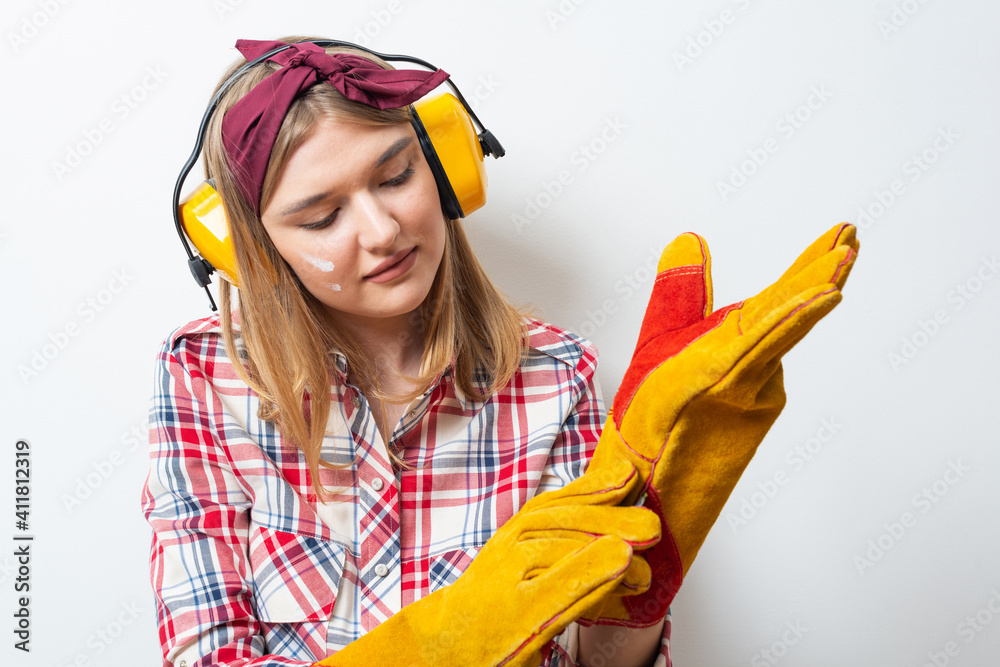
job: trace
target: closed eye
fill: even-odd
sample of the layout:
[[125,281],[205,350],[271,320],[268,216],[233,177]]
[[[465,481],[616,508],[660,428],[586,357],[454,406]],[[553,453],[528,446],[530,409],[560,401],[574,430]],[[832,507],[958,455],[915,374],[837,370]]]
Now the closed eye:
[[334,221],[339,211],[339,208],[334,210],[331,214],[322,220],[314,223],[300,225],[303,229],[310,230],[316,230],[323,229]]
[[[408,165],[405,170],[396,176],[382,183],[382,185],[389,187],[397,187],[402,185],[407,182],[414,173],[412,166]],[[340,209],[336,209],[328,216],[322,220],[312,223],[300,225],[303,229],[312,231],[322,229],[334,222]]]
[[396,187],[405,183],[410,177],[414,173],[414,169],[408,165],[406,169],[398,175],[384,182],[383,185],[390,187]]

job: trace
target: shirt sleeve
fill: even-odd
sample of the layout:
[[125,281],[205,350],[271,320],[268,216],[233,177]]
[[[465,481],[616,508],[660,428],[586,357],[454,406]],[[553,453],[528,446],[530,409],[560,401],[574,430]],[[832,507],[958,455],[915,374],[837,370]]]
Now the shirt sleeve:
[[542,472],[536,494],[561,488],[583,474],[599,440],[605,416],[601,390],[596,373],[597,361],[597,351],[591,344],[587,343],[577,364],[573,381],[566,386],[567,400],[572,403],[552,446],[548,460]]
[[222,409],[202,368],[204,361],[181,342],[174,350],[167,343],[159,355],[150,421],[150,470],[143,493],[144,513],[152,528],[151,571],[164,667],[273,667],[313,663],[265,654],[265,643],[255,614],[247,543],[250,504],[219,443],[219,415]]
[[[597,354],[590,346],[581,358],[577,366],[577,385],[583,387],[582,391],[577,390],[577,398],[558,435],[539,483],[538,493],[560,488],[583,474],[597,445],[606,418],[602,393],[596,372]],[[543,667],[581,667],[577,661],[579,626],[575,621],[550,643],[551,652]],[[660,652],[652,667],[671,667],[670,647],[671,619],[668,610],[660,645]]]

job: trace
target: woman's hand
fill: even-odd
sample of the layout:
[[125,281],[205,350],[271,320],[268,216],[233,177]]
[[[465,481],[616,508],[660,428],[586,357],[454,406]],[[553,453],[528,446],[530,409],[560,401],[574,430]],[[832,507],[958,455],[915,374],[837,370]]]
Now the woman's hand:
[[339,652],[317,664],[337,667],[380,665],[446,666],[539,665],[547,643],[589,608],[611,593],[641,592],[649,586],[650,571],[641,559],[633,559],[633,548],[645,548],[660,540],[659,518],[645,508],[618,506],[641,482],[633,466],[622,460],[564,487],[532,498],[491,537],[464,573],[454,583],[403,608],[400,612]]
[[670,602],[709,531],[757,447],[785,404],[781,358],[823,317],[836,306],[859,249],[853,225],[840,224],[815,241],[774,284],[756,296],[713,312],[710,257],[705,240],[694,234],[681,235],[664,250],[634,356],[616,396],[587,474],[623,460],[632,461],[646,483],[628,498],[629,504],[640,500],[662,518],[663,540],[644,555],[653,571],[651,588],[643,595],[609,599],[585,616],[592,621],[638,627],[651,625],[664,617]]

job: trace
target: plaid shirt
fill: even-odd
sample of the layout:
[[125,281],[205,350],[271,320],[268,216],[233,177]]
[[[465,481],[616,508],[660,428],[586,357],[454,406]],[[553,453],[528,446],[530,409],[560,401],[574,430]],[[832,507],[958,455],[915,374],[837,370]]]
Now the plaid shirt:
[[[598,352],[589,342],[536,320],[530,323],[530,354],[508,386],[482,403],[463,394],[448,370],[408,408],[389,441],[413,469],[394,470],[365,397],[347,381],[346,360],[338,355],[329,422],[321,457],[345,468],[321,471],[321,482],[336,493],[329,503],[318,503],[303,454],[285,444],[272,423],[258,419],[259,398],[237,375],[223,345],[218,315],[185,325],[170,336],[159,353],[151,415],[151,470],[143,493],[144,511],[153,531],[151,572],[165,667],[308,665],[342,648],[407,605],[456,580],[495,531],[535,494],[562,486],[582,474],[600,434],[604,414],[595,374]],[[577,627],[574,623],[555,640],[547,665],[575,665]],[[657,666],[669,664],[669,617]]]

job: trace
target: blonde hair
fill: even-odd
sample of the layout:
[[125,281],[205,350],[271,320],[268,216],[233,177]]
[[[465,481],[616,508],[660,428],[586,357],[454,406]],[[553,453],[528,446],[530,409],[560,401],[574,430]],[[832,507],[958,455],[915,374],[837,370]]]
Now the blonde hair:
[[[244,356],[238,353],[232,318],[233,299],[229,283],[221,281],[221,321],[225,348],[242,380],[260,395],[260,418],[275,422],[284,438],[304,453],[318,498],[326,495],[319,481],[319,467],[339,467],[320,458],[330,405],[330,385],[336,381],[331,358],[333,350],[343,354],[363,394],[389,402],[408,401],[421,394],[454,361],[454,381],[463,392],[481,401],[508,383],[521,364],[526,344],[523,316],[490,281],[474,253],[459,221],[447,221],[445,252],[429,292],[418,312],[424,347],[417,387],[408,395],[392,396],[381,393],[373,360],[368,358],[359,342],[334,323],[325,306],[309,293],[274,247],[260,219],[239,193],[222,145],[221,120],[227,109],[280,66],[267,61],[247,71],[226,90],[207,130],[204,150],[206,171],[221,196],[228,219],[239,279],[237,319]],[[293,103],[281,126],[264,179],[260,210],[265,209],[286,160],[310,135],[318,121],[329,119],[374,124],[410,123],[407,108],[380,110],[347,99],[331,85],[315,85]],[[366,53],[337,46],[326,51],[356,53],[390,69],[387,63]],[[234,62],[222,79],[217,90],[245,61]],[[390,450],[394,463],[403,466],[402,458]],[[303,37],[285,37],[282,42],[303,41]]]

